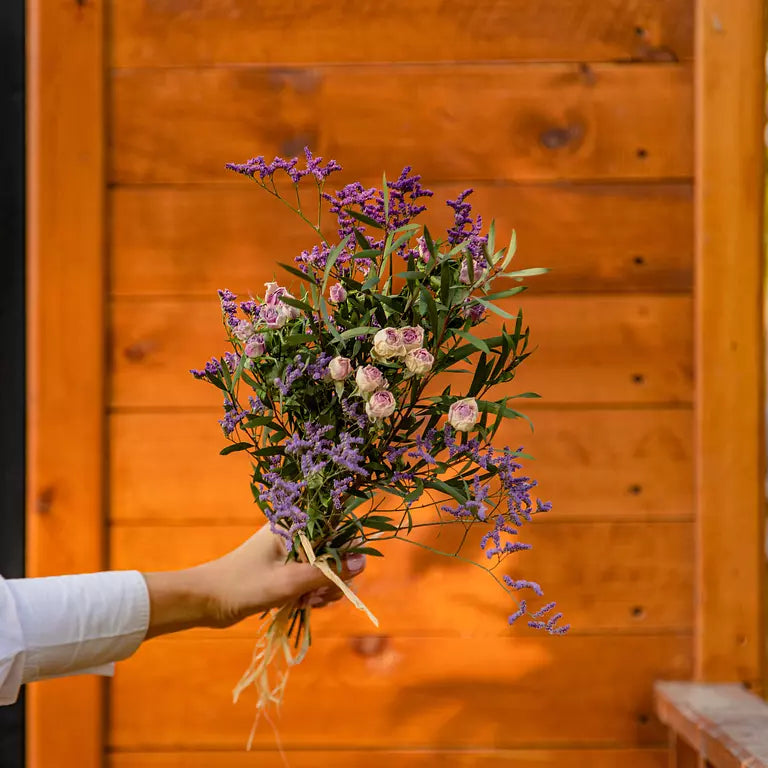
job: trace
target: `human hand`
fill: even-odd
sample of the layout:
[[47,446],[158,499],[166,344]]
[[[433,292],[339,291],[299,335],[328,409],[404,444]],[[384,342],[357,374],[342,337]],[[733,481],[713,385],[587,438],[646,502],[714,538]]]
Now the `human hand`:
[[[196,626],[227,627],[248,617],[303,597],[310,607],[321,607],[340,598],[342,592],[315,567],[306,563],[285,562],[285,550],[281,540],[266,525],[240,546],[219,559],[182,571],[144,574],[150,596],[150,620],[147,638]],[[353,555],[345,560],[340,578],[347,582],[365,568],[365,556]]]

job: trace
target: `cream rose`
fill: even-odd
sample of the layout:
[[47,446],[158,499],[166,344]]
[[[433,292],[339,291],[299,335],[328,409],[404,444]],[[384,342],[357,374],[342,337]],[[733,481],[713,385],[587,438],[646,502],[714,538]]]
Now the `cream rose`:
[[360,392],[365,394],[373,392],[377,390],[386,389],[388,385],[384,376],[380,370],[374,366],[369,365],[359,367],[356,372],[355,379],[357,385]]
[[422,347],[424,338],[424,329],[421,327],[404,327],[400,329],[402,341],[406,352]]
[[451,404],[448,411],[448,423],[458,431],[466,432],[470,431],[479,420],[479,410],[476,402],[474,398],[465,398]]
[[396,410],[396,402],[392,393],[386,390],[380,390],[373,393],[369,400],[366,403],[366,413],[369,419],[373,421],[390,416]]
[[259,319],[266,324],[268,328],[274,329],[283,327],[288,319],[287,315],[278,308],[279,307],[266,305],[261,308]]
[[388,359],[394,357],[400,357],[404,356],[406,351],[400,330],[388,327],[380,330],[376,333],[373,339],[373,352],[379,359]]
[[434,361],[433,355],[426,348],[412,349],[405,355],[405,365],[410,372],[416,375],[424,375],[432,368]]
[[352,372],[352,367],[350,359],[340,356],[336,356],[328,363],[329,374],[334,381],[342,381],[348,377]]

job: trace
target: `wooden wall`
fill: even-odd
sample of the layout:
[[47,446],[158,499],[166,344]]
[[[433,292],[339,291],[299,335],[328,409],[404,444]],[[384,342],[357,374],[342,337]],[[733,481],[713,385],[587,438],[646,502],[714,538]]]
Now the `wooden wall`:
[[[112,0],[108,16],[108,223],[110,362],[108,401],[110,565],[116,568],[183,567],[227,550],[257,525],[243,463],[218,457],[217,397],[185,374],[221,345],[215,289],[255,290],[306,243],[285,213],[222,167],[254,154],[297,153],[305,145],[344,164],[347,178],[375,179],[411,163],[443,199],[472,184],[480,211],[495,216],[501,233],[517,227],[521,266],[551,266],[523,302],[538,348],[516,386],[540,391],[544,400],[529,409],[537,432],[518,427],[505,437],[533,453],[543,495],[554,502],[554,512],[532,528],[535,549],[513,565],[546,585],[575,627],[562,640],[506,629],[504,596],[468,570],[394,548],[384,562],[371,563],[359,591],[383,621],[378,635],[346,605],[319,616],[312,654],[294,673],[278,730],[293,767],[316,766],[533,766],[662,768],[664,733],[652,716],[651,683],[658,678],[688,677],[692,668],[693,578],[692,334],[693,0],[516,0],[304,2],[297,0]],[[225,633],[197,632],[153,641],[120,667],[109,695],[109,764],[114,768],[281,766],[270,727],[257,731],[258,756],[241,754],[253,713],[250,701],[230,704],[230,690],[250,657],[254,627],[247,624]]]

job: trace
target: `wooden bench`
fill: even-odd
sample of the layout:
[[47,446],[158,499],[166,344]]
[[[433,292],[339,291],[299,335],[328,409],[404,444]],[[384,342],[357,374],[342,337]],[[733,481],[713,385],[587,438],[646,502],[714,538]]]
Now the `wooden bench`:
[[656,714],[670,730],[671,746],[671,765],[680,768],[702,768],[709,765],[715,768],[768,768],[768,704],[738,684],[712,684],[669,682],[662,682],[655,685]]

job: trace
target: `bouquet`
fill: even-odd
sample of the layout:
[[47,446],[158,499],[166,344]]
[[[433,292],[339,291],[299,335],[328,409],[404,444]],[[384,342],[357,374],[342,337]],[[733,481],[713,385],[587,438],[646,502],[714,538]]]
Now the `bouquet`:
[[[341,167],[305,151],[306,163],[278,158],[267,164],[261,156],[229,167],[293,210],[316,233],[317,243],[283,268],[299,286],[292,291],[276,282],[267,282],[264,295],[240,301],[228,290],[218,291],[230,349],[192,374],[224,393],[222,430],[229,443],[220,453],[248,452],[252,461],[251,491],[274,532],[285,541],[286,558],[312,562],[377,624],[374,615],[339,577],[342,556],[355,553],[380,556],[383,543],[398,539],[426,547],[411,534],[422,526],[454,526],[466,533],[481,525],[483,558],[461,558],[485,569],[516,602],[509,623],[527,615],[529,627],[560,636],[568,630],[551,601],[531,611],[521,593],[543,596],[540,585],[497,573],[505,557],[531,547],[518,539],[520,528],[551,506],[532,497],[536,482],[521,473],[522,449],[496,448],[491,443],[503,420],[522,417],[508,405],[516,397],[501,393],[529,354],[529,333],[519,312],[513,315],[497,303],[523,291],[522,279],[546,269],[508,270],[516,249],[514,232],[508,247],[497,250],[493,222],[483,235],[481,216],[474,217],[466,190],[448,202],[454,222],[441,239],[416,221],[432,194],[408,168],[379,189],[352,182],[333,194],[325,191],[326,179]],[[259,713],[280,702],[290,667],[302,660],[310,645],[311,606],[300,600],[275,611],[264,625],[252,663],[235,690],[235,696],[252,683],[257,687]],[[333,238],[324,235],[322,215],[326,207],[335,220]],[[496,327],[493,335],[481,335],[483,325]],[[461,551],[438,552],[458,558]]]

